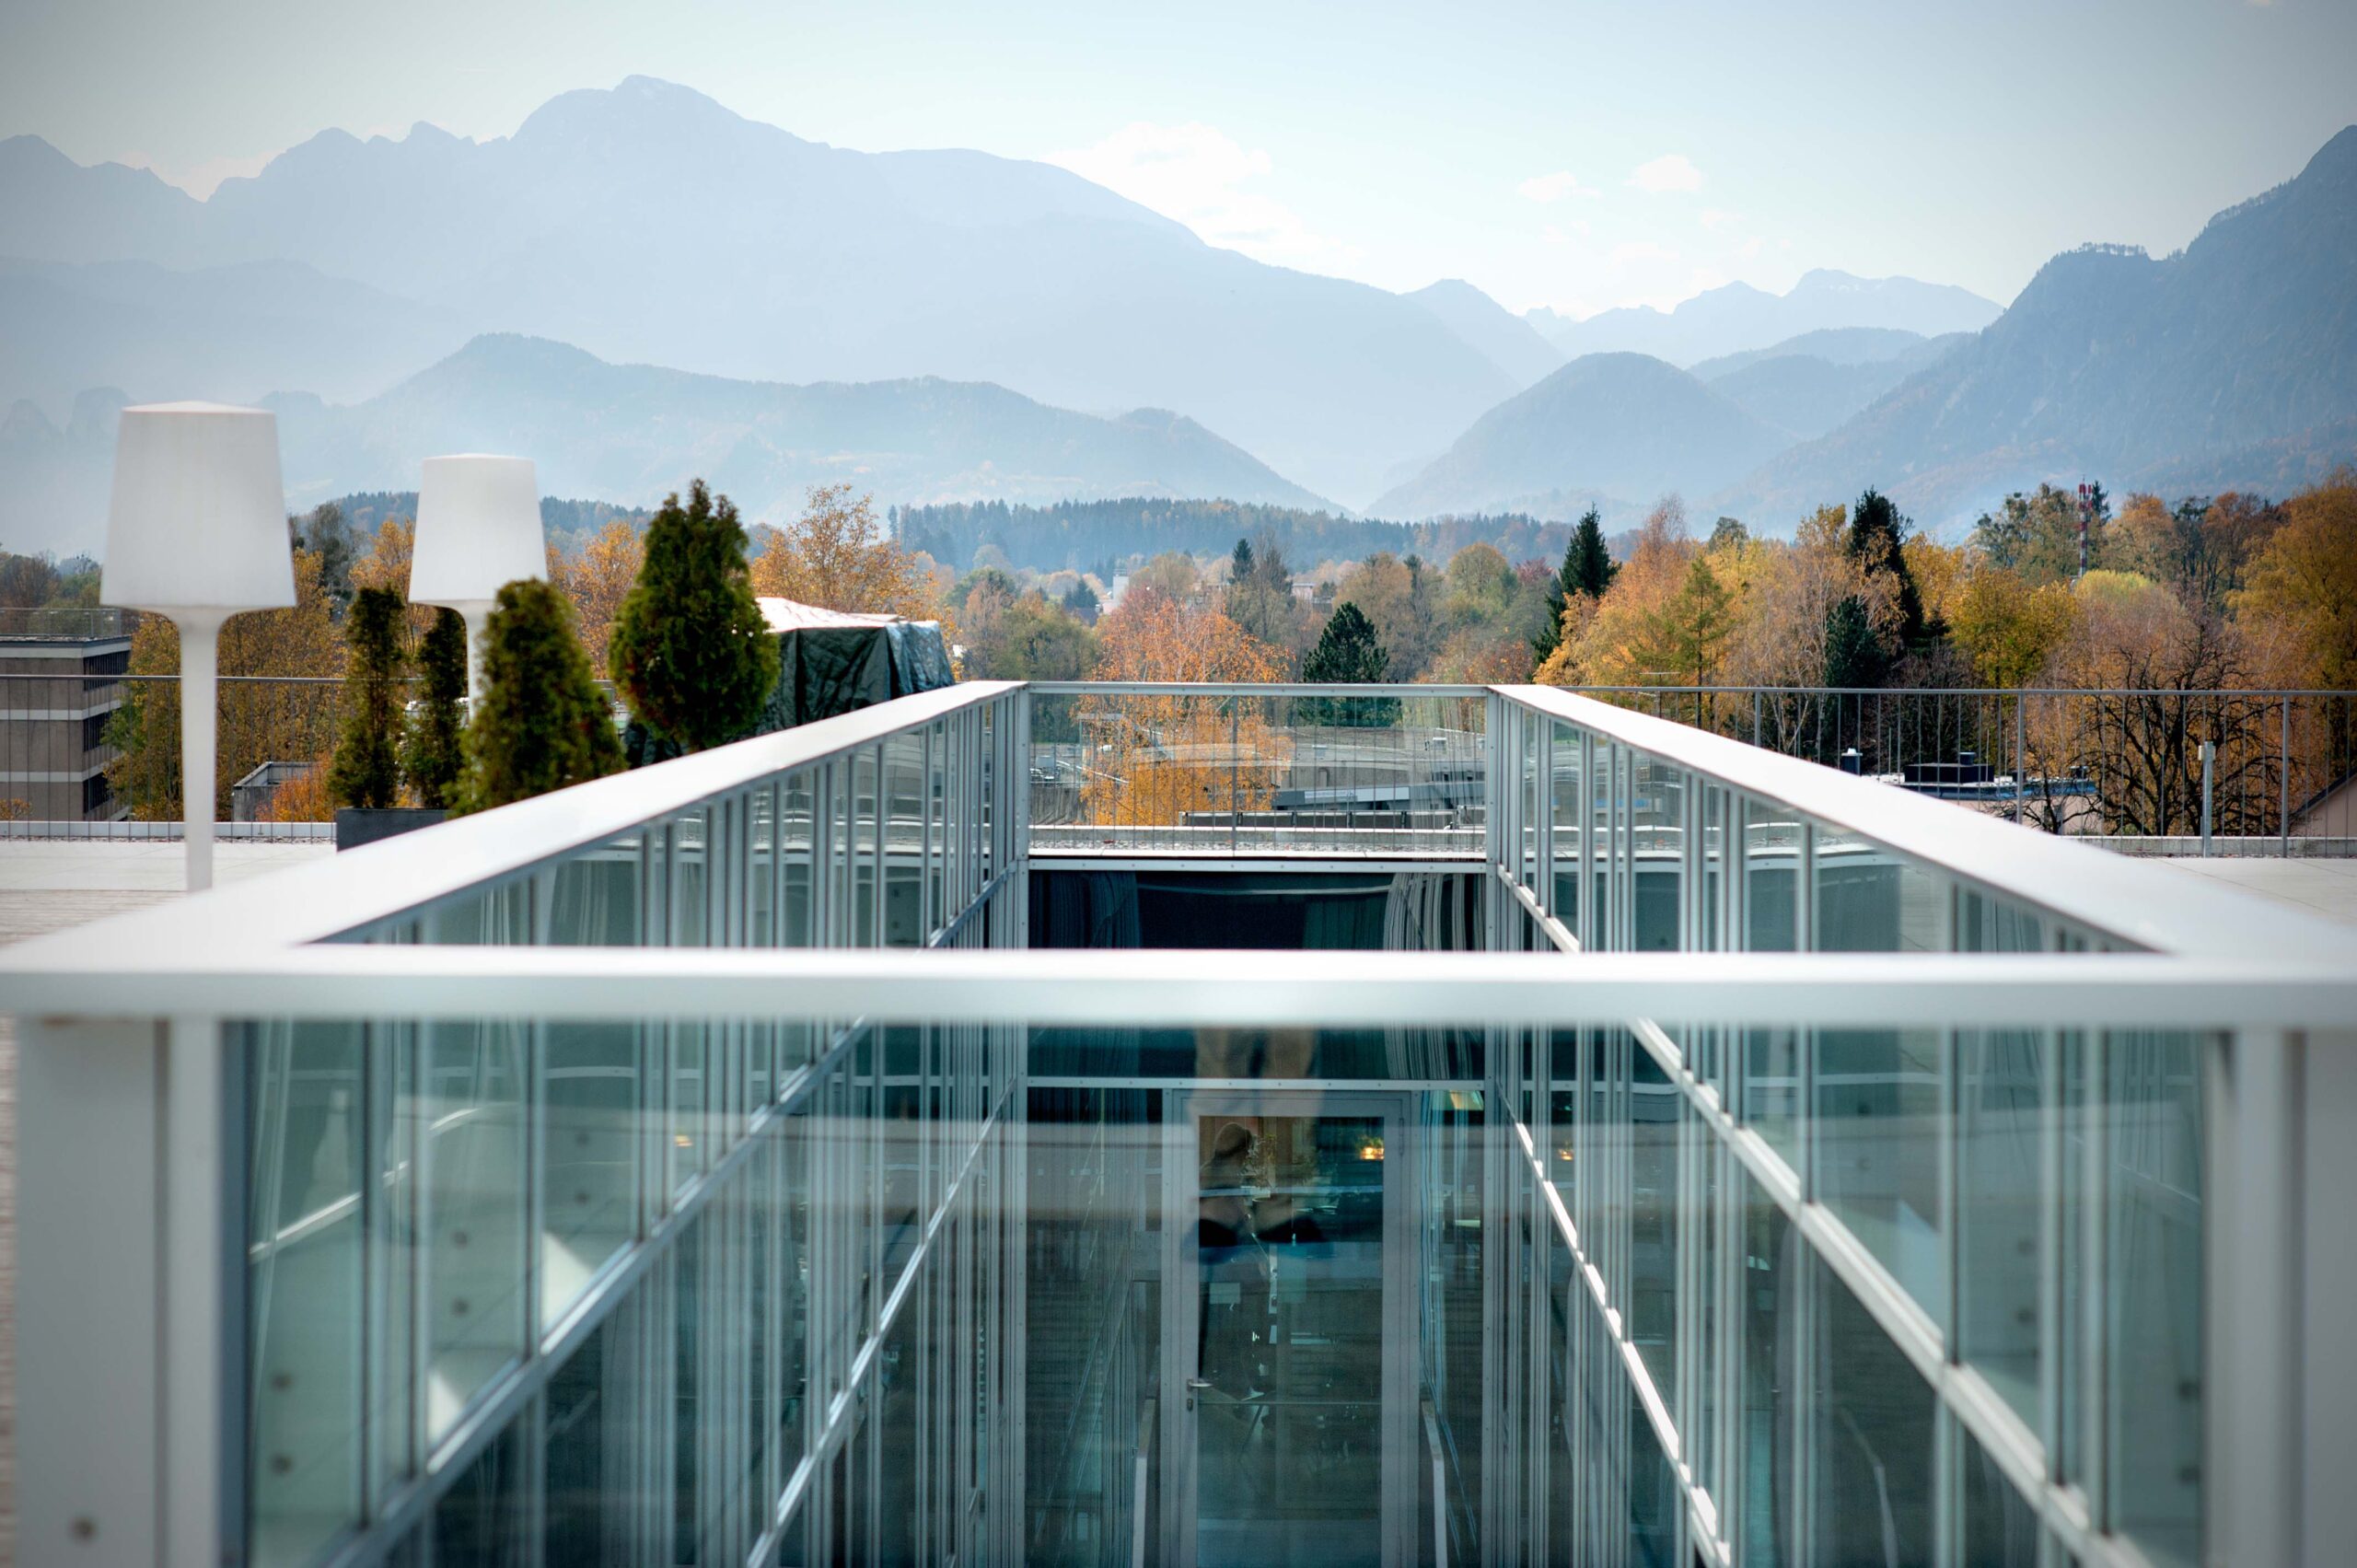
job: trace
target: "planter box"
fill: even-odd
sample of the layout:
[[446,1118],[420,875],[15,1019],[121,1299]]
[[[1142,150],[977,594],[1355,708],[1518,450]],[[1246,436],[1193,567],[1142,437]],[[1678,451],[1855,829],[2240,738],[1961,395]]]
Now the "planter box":
[[336,847],[340,851],[354,848],[442,822],[447,814],[441,808],[339,808],[335,817]]

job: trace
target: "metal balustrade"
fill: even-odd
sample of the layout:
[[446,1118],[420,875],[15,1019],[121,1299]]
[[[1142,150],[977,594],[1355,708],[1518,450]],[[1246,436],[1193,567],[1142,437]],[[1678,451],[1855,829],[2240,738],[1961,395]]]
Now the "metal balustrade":
[[[2050,1563],[2328,1561],[2347,1524],[2335,1446],[2357,1352],[2331,1325],[2357,1281],[2348,1223],[2320,1195],[2357,1178],[2357,979],[2337,930],[2225,891],[2189,908],[2172,873],[1668,720],[1546,689],[1102,693],[984,684],[932,693],[610,779],[0,953],[0,995],[20,1039],[20,1537],[32,1561],[153,1562],[1159,1562],[1278,1504],[1217,1488],[1264,1432],[1342,1468],[1270,1539],[1370,1561]],[[1492,952],[1031,951],[1024,902],[1032,865],[1211,853],[1188,840],[1086,842],[1038,765],[1050,697],[1149,734],[1156,769],[1234,768],[1220,823],[1164,820],[1187,794],[1140,795],[1138,830],[1225,829],[1231,858],[1470,860]],[[1366,1172],[1329,1223],[1376,1202],[1411,1268],[1383,1291],[1381,1415],[1364,1423],[1224,1383],[1195,1340],[1234,1299],[1195,1295],[1197,1107],[1223,1104],[1353,1137]],[[1286,782],[1318,732],[1295,703],[1399,702],[1391,732],[1478,737],[1486,790],[1477,817],[1374,827],[1254,824],[1255,792],[1461,783],[1412,746],[1347,752],[1349,784]],[[1312,1268],[1307,1296],[1247,1283],[1275,1324],[1356,1309]],[[1270,738],[1195,754],[1173,737],[1259,713]]]

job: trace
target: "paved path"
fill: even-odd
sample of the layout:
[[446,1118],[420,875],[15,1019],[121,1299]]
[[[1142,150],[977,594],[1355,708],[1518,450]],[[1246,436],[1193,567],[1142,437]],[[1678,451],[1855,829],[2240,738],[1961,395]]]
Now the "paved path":
[[[52,842],[0,841],[0,944],[6,944],[163,901],[182,893],[185,864],[179,842]],[[0,1563],[14,1562],[14,1239],[15,1049],[12,1020],[0,1015]],[[215,848],[216,881],[239,880],[332,852],[332,846],[314,843],[219,843]]]

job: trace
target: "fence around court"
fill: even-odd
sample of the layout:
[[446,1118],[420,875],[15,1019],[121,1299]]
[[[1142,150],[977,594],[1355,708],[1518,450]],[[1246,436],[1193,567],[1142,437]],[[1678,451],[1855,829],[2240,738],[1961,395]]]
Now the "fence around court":
[[[2206,741],[2210,832],[2245,854],[2351,853],[2357,836],[2357,691],[2270,690],[1873,689],[1582,687],[1585,694],[1793,755],[1893,780],[2048,830],[2117,838],[2124,848],[2197,840],[2202,830]],[[1285,686],[1043,682],[1028,686],[1033,845],[1043,853],[1470,854],[1479,851],[1487,787],[1486,686]],[[0,838],[172,836],[180,812],[178,679],[174,675],[0,673]],[[222,677],[216,796],[236,836],[318,837],[333,813],[311,771],[331,754],[343,717],[343,684],[336,678]]]

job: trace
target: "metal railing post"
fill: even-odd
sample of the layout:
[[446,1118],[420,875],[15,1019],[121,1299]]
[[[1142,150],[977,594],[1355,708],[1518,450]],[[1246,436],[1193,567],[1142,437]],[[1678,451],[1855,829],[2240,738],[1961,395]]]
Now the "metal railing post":
[[2279,729],[2279,847],[2281,858],[2289,858],[2289,739],[2291,698],[2286,695],[2280,699]]
[[2213,782],[2216,744],[2213,740],[2203,740],[2199,747],[2201,771],[2201,795],[2200,830],[2200,855],[2206,858],[2212,854],[2213,804]]

